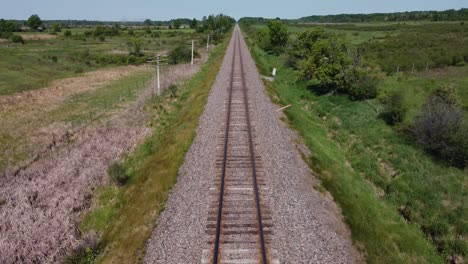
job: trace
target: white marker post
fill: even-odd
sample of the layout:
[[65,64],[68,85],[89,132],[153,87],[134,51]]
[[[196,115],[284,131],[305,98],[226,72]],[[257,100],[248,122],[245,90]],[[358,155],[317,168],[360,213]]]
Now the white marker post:
[[194,59],[194,40],[192,40],[192,44],[191,57],[191,65],[193,65]]
[[209,49],[209,46],[210,36],[208,33],[207,42],[206,51],[210,50]]
[[276,74],[277,69],[275,68],[273,68],[272,73],[273,78]]

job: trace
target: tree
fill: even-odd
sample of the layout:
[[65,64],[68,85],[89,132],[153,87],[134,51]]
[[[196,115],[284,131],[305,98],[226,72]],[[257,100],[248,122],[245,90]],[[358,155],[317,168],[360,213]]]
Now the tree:
[[315,78],[321,81],[323,85],[330,86],[338,86],[339,83],[345,83],[345,80],[339,80],[340,75],[352,62],[346,53],[347,49],[346,43],[341,39],[326,32],[322,29],[312,30],[301,33],[293,44],[293,47],[291,53],[292,59],[299,71],[300,77],[303,79],[313,79]]
[[304,80],[308,80],[315,79],[320,81],[319,92],[323,93],[334,92],[339,92],[347,94],[354,100],[359,100],[373,98],[377,95],[377,85],[380,80],[380,71],[377,69],[363,66],[358,56],[353,57],[346,41],[335,34],[329,33],[322,29],[302,32],[293,43],[290,53],[290,63],[298,69],[300,78]]
[[31,29],[36,30],[43,24],[41,18],[36,14],[30,16],[27,22],[27,24]]
[[287,45],[289,36],[288,35],[288,31],[286,25],[283,24],[280,19],[276,19],[274,20],[270,20],[267,25],[268,26],[271,45],[273,52],[278,53],[282,52],[283,51],[285,46]]
[[197,27],[198,23],[198,22],[194,17],[190,24],[190,28],[193,29],[195,29]]
[[144,25],[149,26],[151,26],[153,24],[151,20],[150,19],[146,19],[144,22]]
[[181,26],[181,20],[179,19],[177,19],[173,21],[173,28],[175,29],[179,29]]

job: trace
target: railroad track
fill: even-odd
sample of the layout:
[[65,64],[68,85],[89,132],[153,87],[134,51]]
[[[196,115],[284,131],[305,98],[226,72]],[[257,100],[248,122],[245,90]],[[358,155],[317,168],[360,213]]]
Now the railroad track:
[[261,198],[262,191],[266,189],[262,176],[263,172],[260,157],[255,155],[254,130],[250,117],[250,106],[248,94],[248,87],[245,76],[240,34],[237,28],[234,32],[234,46],[226,107],[226,118],[225,127],[220,136],[218,144],[221,151],[216,161],[218,176],[214,181],[214,185],[211,189],[212,201],[209,207],[209,213],[207,221],[206,232],[209,236],[207,249],[203,251],[202,263],[260,263],[264,264],[271,263],[280,263],[271,259],[272,252],[269,248],[269,237],[271,233],[272,224],[270,212],[263,204]]

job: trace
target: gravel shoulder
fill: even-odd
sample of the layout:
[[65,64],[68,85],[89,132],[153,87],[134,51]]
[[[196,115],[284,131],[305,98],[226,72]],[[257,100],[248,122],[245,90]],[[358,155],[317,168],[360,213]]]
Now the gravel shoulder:
[[[299,138],[297,134],[280,121],[281,114],[275,110],[279,107],[272,104],[265,92],[260,76],[243,39],[241,45],[250,100],[252,124],[254,128],[256,154],[261,156],[263,166],[265,171],[264,177],[269,190],[262,193],[263,201],[272,212],[273,228],[271,247],[278,255],[273,257],[283,263],[353,263],[360,262],[359,254],[352,244],[349,232],[334,202],[314,189],[315,179],[307,164],[303,161],[295,143]],[[206,246],[205,226],[208,213],[209,189],[216,177],[215,160],[221,150],[217,148],[217,141],[225,123],[225,107],[234,44],[232,38],[221,68],[211,91],[197,130],[197,135],[179,172],[178,180],[167,202],[165,211],[160,215],[157,225],[147,244],[145,263],[200,263],[203,250]]]

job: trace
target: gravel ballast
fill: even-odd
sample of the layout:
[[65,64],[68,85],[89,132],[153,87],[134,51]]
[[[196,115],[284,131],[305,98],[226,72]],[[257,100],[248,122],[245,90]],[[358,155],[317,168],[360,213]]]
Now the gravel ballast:
[[[267,189],[261,193],[263,203],[270,209],[273,223],[273,232],[269,246],[280,263],[355,263],[361,260],[358,252],[352,245],[350,234],[342,220],[339,210],[332,200],[314,189],[314,185],[317,181],[307,165],[303,160],[296,145],[300,139],[297,134],[280,121],[281,112],[276,111],[279,107],[271,103],[265,91],[254,62],[243,39],[241,45],[246,82],[249,96],[256,155],[260,156],[264,170],[264,179]],[[209,189],[213,184],[213,180],[218,177],[216,167],[216,158],[222,150],[217,143],[219,136],[225,125],[225,113],[231,69],[234,42],[232,38],[221,68],[211,91],[197,130],[197,135],[179,172],[178,180],[167,202],[165,211],[161,214],[157,226],[147,244],[145,263],[200,263],[202,259],[202,250],[208,248],[205,231],[210,199]]]

